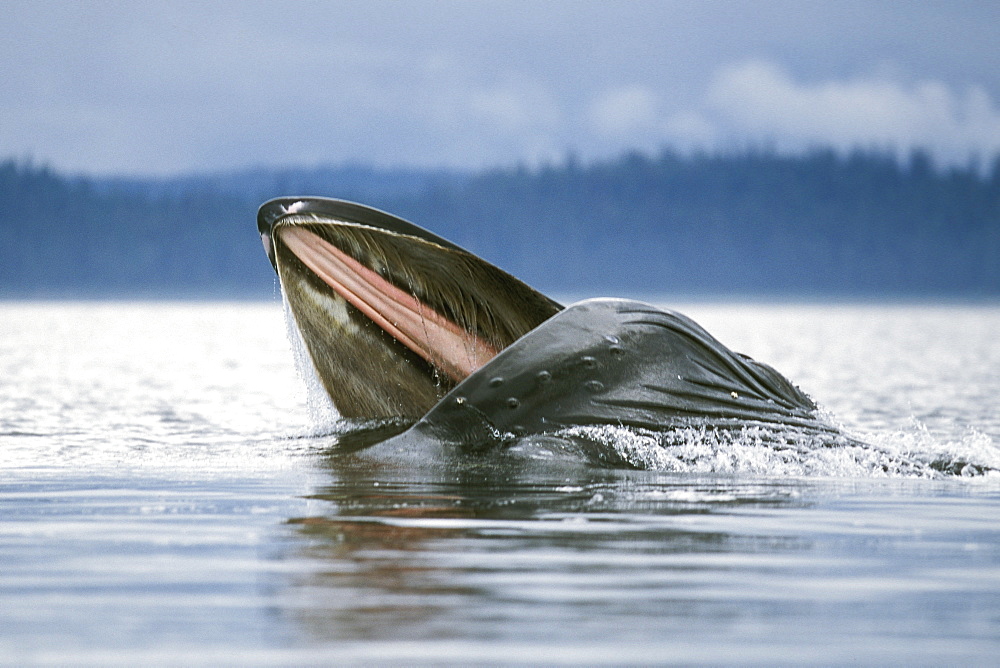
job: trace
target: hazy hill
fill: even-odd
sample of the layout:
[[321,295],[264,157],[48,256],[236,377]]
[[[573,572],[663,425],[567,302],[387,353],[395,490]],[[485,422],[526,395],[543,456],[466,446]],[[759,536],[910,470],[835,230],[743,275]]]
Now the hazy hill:
[[985,175],[979,169],[938,170],[919,152],[902,164],[889,155],[859,152],[845,158],[827,150],[794,157],[757,152],[734,155],[683,156],[667,151],[655,157],[631,153],[617,160],[586,166],[574,163],[536,170],[506,168],[472,175],[435,171],[376,169],[359,166],[315,169],[255,170],[154,180],[96,180],[67,176],[13,161],[0,163],[0,232],[0,295],[11,297],[54,296],[196,296],[271,297],[274,293],[273,272],[263,256],[255,227],[256,208],[267,198],[290,194],[314,194],[358,200],[406,217],[482,255],[544,290],[574,293],[656,293],[771,296],[936,297],[1000,297],[1000,158]]

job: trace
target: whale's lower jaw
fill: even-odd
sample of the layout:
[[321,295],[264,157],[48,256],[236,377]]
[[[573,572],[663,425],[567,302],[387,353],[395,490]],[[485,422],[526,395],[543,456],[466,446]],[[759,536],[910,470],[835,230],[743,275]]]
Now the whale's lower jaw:
[[743,424],[775,425],[818,433],[831,432],[831,428],[817,418],[813,401],[773,369],[729,350],[689,318],[639,302],[621,299],[594,299],[573,304],[513,344],[455,387],[418,424],[418,429],[451,441],[475,443],[533,434],[552,433],[578,426],[619,425],[654,431],[699,425],[721,429],[739,428]]

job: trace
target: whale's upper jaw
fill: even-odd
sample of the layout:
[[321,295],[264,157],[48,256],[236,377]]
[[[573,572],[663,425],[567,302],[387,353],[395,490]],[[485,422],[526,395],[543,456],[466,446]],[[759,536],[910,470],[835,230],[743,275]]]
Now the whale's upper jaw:
[[410,222],[374,208],[347,201],[317,197],[282,197],[265,202],[259,209],[257,217],[257,226],[268,257],[273,267],[277,270],[272,238],[274,227],[284,219],[292,215],[312,216],[319,222],[353,224],[426,241],[442,248],[467,252],[448,240]]
[[442,238],[390,214],[348,202],[318,198],[283,198],[264,203],[258,214],[258,227],[266,254],[280,277],[282,288],[321,381],[339,412],[346,417],[372,418],[399,417],[419,418],[455,385],[510,344],[561,309],[560,305],[485,261]]

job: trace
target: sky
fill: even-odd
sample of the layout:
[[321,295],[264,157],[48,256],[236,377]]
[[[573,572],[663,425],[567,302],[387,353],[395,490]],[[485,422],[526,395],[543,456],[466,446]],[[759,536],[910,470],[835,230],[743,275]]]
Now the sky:
[[765,147],[792,153],[818,146],[885,149],[905,155],[915,147],[928,149],[940,164],[988,163],[1000,150],[1000,3],[995,0],[868,0],[452,1],[269,2],[0,0],[0,156],[93,175],[160,176],[261,166],[309,166],[350,163],[388,166],[468,168],[559,163],[571,154],[584,162],[612,158],[632,149],[653,153],[667,146],[681,151]]

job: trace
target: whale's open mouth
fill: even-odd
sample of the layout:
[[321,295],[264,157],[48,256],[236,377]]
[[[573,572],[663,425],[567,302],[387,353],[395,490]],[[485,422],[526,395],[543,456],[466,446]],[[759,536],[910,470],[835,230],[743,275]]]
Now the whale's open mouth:
[[476,332],[466,330],[433,309],[412,294],[401,289],[331,243],[304,227],[284,225],[278,231],[279,238],[296,257],[337,294],[398,341],[456,382],[462,380],[497,354],[496,347]]
[[420,417],[452,388],[502,350],[561,309],[557,303],[480,258],[423,229],[388,214],[346,202],[314,198],[285,198],[265,203],[258,215],[258,226],[267,253],[280,277],[282,288],[318,374],[339,412],[346,417]]

